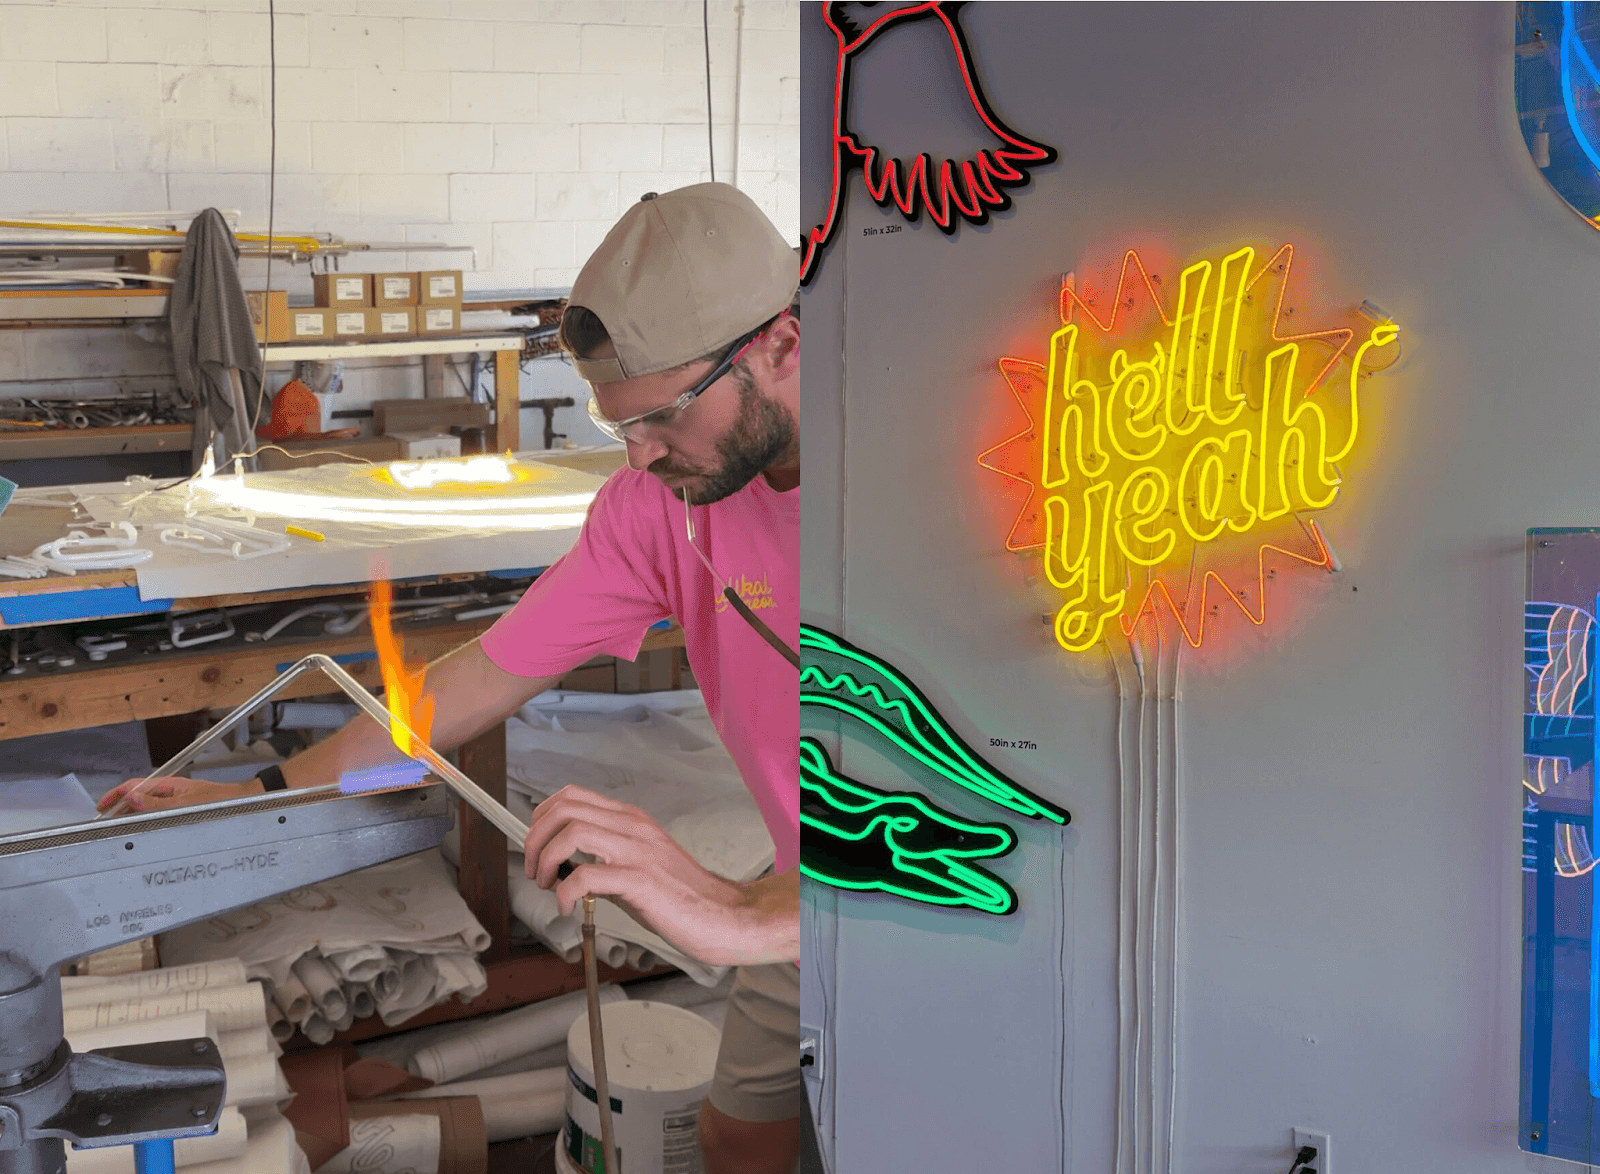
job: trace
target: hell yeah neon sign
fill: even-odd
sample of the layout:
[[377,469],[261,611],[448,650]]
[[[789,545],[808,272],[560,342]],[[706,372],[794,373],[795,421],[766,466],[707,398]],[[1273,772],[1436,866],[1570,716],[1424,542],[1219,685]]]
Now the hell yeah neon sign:
[[[1068,279],[1061,296],[1061,327],[1051,336],[1045,364],[1009,357],[999,364],[1028,421],[1018,433],[979,455],[980,465],[1029,486],[1029,493],[1007,538],[1007,549],[1040,551],[1049,583],[1063,594],[1053,625],[1057,641],[1069,652],[1088,652],[1117,631],[1130,636],[1141,618],[1163,604],[1190,645],[1199,646],[1215,599],[1233,603],[1253,624],[1264,624],[1269,558],[1331,568],[1334,559],[1312,514],[1333,504],[1360,434],[1360,385],[1370,352],[1392,346],[1400,331],[1386,320],[1370,327],[1358,345],[1350,327],[1291,334],[1281,332],[1293,249],[1286,244],[1260,266],[1251,247],[1193,264],[1181,273],[1176,304],[1169,312],[1136,251],[1126,254],[1108,315],[1096,316],[1093,297],[1080,297]],[[1193,583],[1197,554],[1220,543],[1248,535],[1256,541],[1254,583],[1231,582],[1210,568]],[[1277,545],[1264,537],[1280,520],[1304,537],[1297,545]],[[1129,330],[1126,320],[1143,299],[1160,324]],[[1167,581],[1176,571],[1187,581],[1176,592]]]

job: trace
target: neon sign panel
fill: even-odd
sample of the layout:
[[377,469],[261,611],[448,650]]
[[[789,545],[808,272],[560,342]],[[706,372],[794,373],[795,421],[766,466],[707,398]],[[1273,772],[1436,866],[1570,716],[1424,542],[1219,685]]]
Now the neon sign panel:
[[[802,738],[802,874],[825,884],[860,891],[880,891],[918,902],[1006,915],[1017,907],[1011,887],[973,862],[1006,855],[1016,846],[1016,834],[1007,826],[963,819],[912,793],[883,791],[839,773],[818,741]],[[822,629],[801,624],[801,706],[845,718],[844,732],[867,740],[912,774],[954,785],[1014,813],[1060,825],[1070,822],[1070,813],[1020,787],[973,751],[912,681],[887,662]]]
[[820,743],[804,736],[800,743],[803,842],[802,873],[832,887],[881,892],[928,904],[969,907],[992,914],[1010,914],[1017,906],[1016,892],[1005,882],[969,862],[1006,855],[1016,846],[1016,834],[1006,825],[961,820],[923,798],[909,793],[883,791],[839,774]]
[[1523,759],[1520,779],[1523,889],[1521,1089],[1519,1099],[1519,1145],[1528,1151],[1592,1165],[1600,1156],[1591,1122],[1600,1090],[1600,920],[1596,886],[1600,874],[1594,850],[1595,779],[1600,743],[1596,682],[1600,576],[1600,528],[1536,528],[1528,531],[1527,598],[1523,613],[1524,704],[1520,715]]
[[[1020,431],[979,454],[978,465],[1027,486],[1028,493],[1006,538],[1007,550],[1042,553],[1046,578],[1064,597],[1054,619],[1055,638],[1066,651],[1084,653],[1110,638],[1113,628],[1130,637],[1141,618],[1163,605],[1190,646],[1201,645],[1214,598],[1234,604],[1254,625],[1264,625],[1268,557],[1331,569],[1334,558],[1315,520],[1305,516],[1333,505],[1343,481],[1341,464],[1354,453],[1360,430],[1360,386],[1368,353],[1394,344],[1400,329],[1388,320],[1373,326],[1358,345],[1352,328],[1280,334],[1294,249],[1286,244],[1258,269],[1252,247],[1190,265],[1181,275],[1176,305],[1169,312],[1136,250],[1125,255],[1109,313],[1102,320],[1068,277],[1060,296],[1060,327],[1050,338],[1046,363],[1007,357],[998,364],[1026,419]],[[1246,534],[1256,536],[1254,597],[1209,568],[1191,589],[1198,551]],[[1128,341],[1118,315],[1146,299],[1160,323]],[[1279,519],[1297,521],[1305,540],[1300,550],[1263,540],[1261,531]],[[1350,371],[1343,395],[1328,390],[1337,366],[1347,359]],[[1191,582],[1175,592],[1168,580],[1175,571]],[[1313,340],[1329,352],[1302,351]]]
[[[825,3],[822,17],[837,38],[836,73],[833,114],[833,172],[829,206],[824,221],[807,233],[801,272],[802,286],[811,280],[824,250],[839,230],[849,172],[860,169],[869,193],[880,208],[896,207],[908,221],[915,221],[924,209],[944,234],[953,234],[961,221],[981,226],[992,213],[1010,208],[1009,189],[1029,182],[1029,169],[1054,162],[1057,151],[1011,131],[995,114],[977,81],[971,50],[954,16],[958,3],[931,2],[907,5],[887,12],[862,28],[848,15],[850,4]],[[898,158],[881,159],[878,148],[862,143],[849,121],[852,66],[863,50],[891,26],[928,18],[942,25],[957,60],[967,97],[996,143],[958,162],[946,159],[936,164],[927,152],[919,153],[909,164]]]

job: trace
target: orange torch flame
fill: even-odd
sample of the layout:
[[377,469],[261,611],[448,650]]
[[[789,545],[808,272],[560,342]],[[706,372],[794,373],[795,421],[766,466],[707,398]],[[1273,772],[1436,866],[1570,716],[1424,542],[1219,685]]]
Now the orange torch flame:
[[394,632],[391,622],[392,585],[384,579],[373,582],[370,603],[370,612],[375,645],[385,690],[385,698],[391,716],[390,735],[396,747],[405,755],[412,756],[414,752],[413,740],[407,728],[425,744],[430,736],[435,700],[424,688],[425,669],[408,669],[404,660],[402,639]]

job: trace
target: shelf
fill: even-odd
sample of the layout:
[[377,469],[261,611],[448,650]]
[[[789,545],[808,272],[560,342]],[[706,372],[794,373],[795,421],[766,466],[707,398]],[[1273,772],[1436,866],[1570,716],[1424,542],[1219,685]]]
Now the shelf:
[[188,453],[193,432],[191,423],[100,428],[0,431],[0,461],[46,458],[58,459],[80,457],[167,452]]
[[59,322],[65,326],[80,320],[98,320],[164,318],[168,315],[169,294],[165,289],[137,290],[129,289],[98,291],[0,291],[0,322]]
[[523,345],[522,335],[480,335],[349,343],[276,343],[265,346],[265,361],[269,363],[303,360],[323,360],[368,357],[398,357],[510,351],[520,351]]

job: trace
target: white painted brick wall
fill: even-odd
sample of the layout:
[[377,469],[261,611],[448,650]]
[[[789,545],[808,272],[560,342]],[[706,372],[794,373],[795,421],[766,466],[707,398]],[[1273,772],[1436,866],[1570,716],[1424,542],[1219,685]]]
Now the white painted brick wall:
[[[705,62],[700,0],[276,0],[277,229],[323,231],[355,239],[473,246],[477,253],[467,290],[564,288],[623,207],[641,195],[707,179]],[[220,207],[239,210],[246,228],[266,226],[270,88],[265,0],[0,0],[0,215]],[[738,183],[797,242],[798,0],[710,0],[712,97],[718,178]],[[94,351],[95,375],[116,374],[116,351],[102,334],[93,348],[33,342],[0,350],[0,395],[18,379],[69,378],[75,356]],[[360,253],[342,262],[345,269],[469,266],[466,253]],[[415,364],[377,364],[353,381],[372,395],[403,394],[421,379]],[[582,393],[564,364],[537,363],[540,394]],[[129,374],[160,374],[160,348],[130,343]],[[279,264],[273,281],[309,293],[308,274]],[[587,426],[563,412],[557,427],[587,439]],[[260,267],[246,264],[247,284],[260,279]]]

